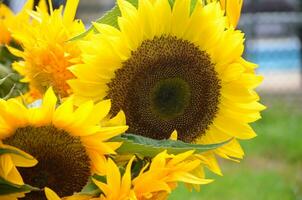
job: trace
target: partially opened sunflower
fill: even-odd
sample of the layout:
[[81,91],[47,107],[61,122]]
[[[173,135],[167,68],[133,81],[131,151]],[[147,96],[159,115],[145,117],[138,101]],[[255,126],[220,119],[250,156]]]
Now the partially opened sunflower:
[[[49,187],[53,189],[62,197],[71,195],[75,192],[80,192],[82,188],[86,185],[91,174],[95,173],[102,174],[106,173],[106,155],[115,154],[115,150],[122,144],[118,142],[105,142],[109,139],[126,131],[127,127],[125,121],[122,111],[115,117],[111,119],[107,116],[110,109],[110,100],[102,101],[96,104],[89,101],[81,105],[75,110],[72,96],[56,108],[57,99],[52,89],[48,89],[45,95],[41,107],[27,108],[14,98],[8,101],[0,100],[0,140],[1,144],[12,146],[28,153],[36,159],[38,163],[34,160],[27,163],[20,158],[12,155],[0,156],[0,176],[12,182],[21,184],[25,183],[40,188]],[[45,199],[43,192],[33,192],[26,194],[26,199]],[[15,166],[22,166],[17,171]]]
[[21,28],[16,28],[12,33],[12,38],[19,42],[22,47],[22,50],[15,49],[11,47],[9,49],[14,55],[23,59],[13,64],[13,68],[20,73],[24,77],[22,81],[29,83],[30,93],[29,93],[32,98],[28,98],[29,102],[41,97],[48,87],[52,86],[55,92],[62,98],[67,97],[70,93],[70,88],[66,82],[69,79],[74,78],[73,74],[68,69],[72,64],[79,63],[80,50],[76,42],[69,42],[68,40],[78,34],[85,30],[83,23],[79,20],[74,19],[79,0],[68,0],[63,13],[63,5],[59,9],[53,10],[51,2],[50,5],[50,14],[49,14],[45,3],[37,7],[37,11],[28,11],[28,16],[30,16],[32,20],[28,23],[24,23]]
[[[254,90],[262,81],[262,77],[255,74],[256,65],[243,59],[242,54],[244,50],[244,34],[240,31],[234,29],[236,21],[231,26],[231,13],[226,18],[224,10],[219,2],[215,1],[204,5],[198,0],[193,7],[190,0],[176,0],[172,6],[168,0],[139,0],[137,8],[126,0],[118,0],[117,3],[122,15],[118,19],[118,28],[106,24],[98,23],[93,24],[99,34],[95,34],[89,41],[85,41],[81,44],[83,63],[72,66],[71,71],[78,78],[68,81],[78,102],[90,99],[97,101],[104,99],[112,99],[112,114],[116,113],[121,109],[125,112],[127,124],[129,128],[128,132],[156,139],[167,139],[175,129],[178,133],[178,139],[186,142],[202,144],[218,143],[232,139],[229,143],[215,150],[217,154],[225,158],[234,159],[241,159],[244,154],[237,139],[250,139],[257,136],[249,124],[261,118],[260,112],[265,107],[259,103],[259,97]],[[239,2],[231,1],[230,4]]]

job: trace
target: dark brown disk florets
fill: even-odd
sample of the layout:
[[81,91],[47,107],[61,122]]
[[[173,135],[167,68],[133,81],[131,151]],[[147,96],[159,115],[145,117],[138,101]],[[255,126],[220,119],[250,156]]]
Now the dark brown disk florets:
[[[36,166],[28,168],[20,168],[18,169],[25,183],[43,189],[44,187],[48,187],[55,191],[60,197],[72,195],[75,192],[79,192],[84,187],[88,180],[90,175],[90,161],[85,148],[82,144],[79,137],[74,137],[62,130],[59,130],[52,126],[43,126],[41,127],[32,127],[18,128],[13,135],[7,138],[3,141],[4,143],[18,148],[32,155],[38,160],[38,164]],[[47,200],[43,192],[32,192],[27,194],[24,200]]]
[[197,46],[188,41],[169,36],[164,36],[144,41],[137,50],[133,51],[131,57],[123,63],[122,67],[116,71],[116,77],[108,84],[109,88],[108,98],[112,99],[112,112],[116,113],[121,109],[125,112],[129,128],[128,132],[145,136],[157,139],[167,139],[174,130],[178,130],[179,139],[187,142],[191,142],[204,133],[212,122],[217,112],[220,94],[220,81],[209,56],[205,51],[201,51]]

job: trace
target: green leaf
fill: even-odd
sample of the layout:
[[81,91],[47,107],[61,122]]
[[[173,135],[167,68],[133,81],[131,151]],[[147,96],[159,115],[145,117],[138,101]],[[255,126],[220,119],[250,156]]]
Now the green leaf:
[[[121,15],[119,8],[118,8],[116,4],[111,10],[107,11],[103,17],[99,18],[96,22],[110,25],[115,27],[118,28],[117,18]],[[70,41],[72,41],[80,39],[84,37],[90,33],[91,31],[97,32],[97,31],[92,24],[86,31],[70,39]]]
[[1,177],[0,178],[0,195],[6,195],[16,193],[25,192],[36,191],[40,191],[40,189],[26,184],[24,185],[18,185],[10,182]]
[[12,73],[7,74],[5,77],[4,77],[0,79],[0,85],[1,85],[9,78],[14,74]]
[[[98,23],[100,23],[110,25],[116,28],[120,28],[118,26],[117,18],[121,16],[121,13],[117,5],[115,5],[112,9],[106,12],[102,17],[95,21]],[[83,38],[84,37],[89,33],[92,31],[98,32],[97,31],[94,27],[95,26],[90,26],[86,31],[80,34],[79,35],[72,38],[71,41]],[[126,0],[129,2],[133,5],[137,7],[138,5],[138,0]]]
[[0,63],[0,98],[2,98],[6,99],[12,97],[21,96],[19,95],[27,90],[27,84],[23,83],[20,82],[21,76],[14,71],[13,70],[11,67],[12,66],[6,66]]
[[[117,20],[121,15],[121,13],[117,5],[115,5],[112,9],[108,11],[105,15],[96,21],[96,22],[110,25],[116,27],[114,28],[119,28],[118,24],[118,20]],[[138,0],[126,0],[136,7],[138,7]]]
[[98,181],[106,183],[106,176],[102,176],[95,174],[91,177],[94,179]]
[[[9,65],[13,62],[17,60],[18,58],[9,52],[9,50],[5,47],[7,46],[0,46],[0,63],[5,65]],[[9,45],[11,46],[17,46],[14,42]]]
[[192,15],[192,11],[193,12],[198,0],[191,0],[191,4],[190,11]]
[[91,179],[88,182],[81,191],[82,192],[80,192],[77,194],[84,195],[99,196],[99,195],[101,192],[99,188],[95,185]]
[[145,166],[150,162],[150,159],[142,158],[141,158],[138,156],[136,156],[136,158],[133,162],[131,169],[131,176],[133,177],[137,177],[141,171],[144,167]]
[[[110,25],[118,29],[119,29],[118,22],[118,17],[122,16],[121,15],[121,13],[117,5],[115,5],[112,9],[106,12],[102,17],[95,21],[98,23],[100,23]],[[71,41],[83,38],[84,37],[89,33],[92,31],[98,32],[97,31],[94,27],[95,26],[90,26],[86,31],[76,36],[69,40]],[[192,13],[194,9],[197,2],[197,0],[191,0],[191,13]],[[126,0],[129,2],[137,8],[138,6],[138,0]],[[171,6],[172,7],[173,7],[175,0],[168,0]]]
[[14,84],[11,88],[9,92],[8,91],[7,95],[2,98],[5,100],[6,100],[10,98],[10,96],[11,98],[13,94],[16,87],[16,84]]
[[92,180],[92,178],[101,182],[106,183],[106,177],[104,176],[102,176],[95,174],[91,177],[90,178],[88,182],[81,191],[81,192],[77,193],[80,195],[86,195],[99,196],[101,192],[101,191],[97,186]]
[[143,156],[152,157],[165,150],[171,154],[177,154],[185,152],[191,150],[195,150],[195,153],[200,153],[215,149],[224,145],[230,141],[231,139],[221,143],[204,145],[202,144],[195,144],[187,143],[177,140],[178,141],[168,140],[157,140],[137,135],[127,133],[112,139],[109,141],[119,142],[123,142],[122,146],[116,150],[117,153],[122,154],[139,154]]

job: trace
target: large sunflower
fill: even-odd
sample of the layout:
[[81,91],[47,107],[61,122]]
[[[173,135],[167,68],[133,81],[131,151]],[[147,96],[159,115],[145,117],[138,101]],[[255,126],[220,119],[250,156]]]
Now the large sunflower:
[[37,11],[33,11],[29,12],[32,19],[31,22],[24,23],[22,27],[12,30],[12,38],[19,42],[22,47],[22,51],[13,48],[9,48],[14,55],[22,58],[22,60],[13,64],[13,68],[19,72],[24,77],[23,82],[29,82],[30,92],[34,98],[38,98],[45,92],[48,87],[52,86],[57,94],[61,97],[67,97],[70,93],[70,89],[66,81],[74,77],[68,69],[71,65],[79,62],[80,52],[79,48],[75,42],[68,42],[69,39],[85,30],[83,23],[79,20],[74,20],[79,0],[68,0],[63,13],[63,5],[59,9],[53,10],[50,3],[51,12],[49,15],[44,3],[37,7]]
[[[127,128],[122,111],[115,118],[109,119],[107,116],[110,109],[110,100],[102,101],[95,105],[90,101],[81,105],[75,110],[73,106],[73,97],[68,98],[66,101],[56,108],[57,99],[52,89],[49,89],[46,93],[41,107],[28,109],[16,100],[12,99],[7,101],[0,100],[0,140],[3,144],[13,146],[34,156],[39,162],[36,166],[29,168],[20,168],[18,172],[15,168],[14,164],[22,163],[17,166],[26,166],[22,160],[10,156],[0,157],[1,161],[0,166],[6,171],[11,171],[10,176],[3,177],[11,181],[20,183],[22,179],[26,183],[36,187],[43,188],[48,186],[56,191],[61,196],[67,196],[80,191],[87,182],[91,173],[97,173],[101,174],[105,173],[105,155],[115,153],[115,151],[121,144],[117,142],[105,142],[109,139],[124,132]],[[26,199],[44,199],[43,194],[36,192],[32,192],[28,194]]]
[[178,139],[187,142],[206,144],[222,142],[234,137],[231,142],[215,151],[224,158],[242,158],[244,153],[236,139],[249,139],[257,136],[249,124],[260,118],[259,112],[265,107],[258,103],[259,97],[253,89],[262,82],[262,77],[254,74],[255,65],[242,59],[244,35],[241,31],[235,30],[224,15],[224,11],[217,1],[203,5],[199,0],[191,10],[191,0],[176,0],[172,7],[167,0],[139,0],[137,8],[127,1],[123,0],[118,0],[118,6],[121,12],[118,22],[119,29],[100,23],[94,23],[94,27],[101,33],[94,35],[91,40],[82,43],[83,57],[83,64],[74,65],[71,70],[78,79],[68,81],[78,101],[90,99],[97,101],[103,99],[112,99],[112,113],[117,113],[121,108],[125,113],[130,132],[157,139],[167,139],[175,129],[178,133]]

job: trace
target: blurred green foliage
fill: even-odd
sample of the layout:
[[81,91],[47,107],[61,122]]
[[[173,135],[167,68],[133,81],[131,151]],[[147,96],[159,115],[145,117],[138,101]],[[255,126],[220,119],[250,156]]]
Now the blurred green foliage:
[[258,135],[255,139],[241,142],[246,154],[244,159],[240,164],[229,161],[219,160],[224,174],[224,176],[220,177],[208,172],[208,177],[216,179],[214,183],[202,187],[200,192],[188,192],[182,184],[170,197],[170,200],[258,200],[302,200],[302,121],[301,98],[296,102],[290,102],[281,98],[271,97],[264,100],[268,108],[263,113],[263,119],[257,122],[253,125]]
[[[27,84],[23,83],[20,82],[21,76],[15,71],[11,67],[13,62],[18,60],[18,58],[11,54],[5,46],[0,46],[0,98],[2,98],[6,99],[10,97],[15,97],[25,93],[27,90]],[[13,46],[19,48],[17,45],[11,44]]]

